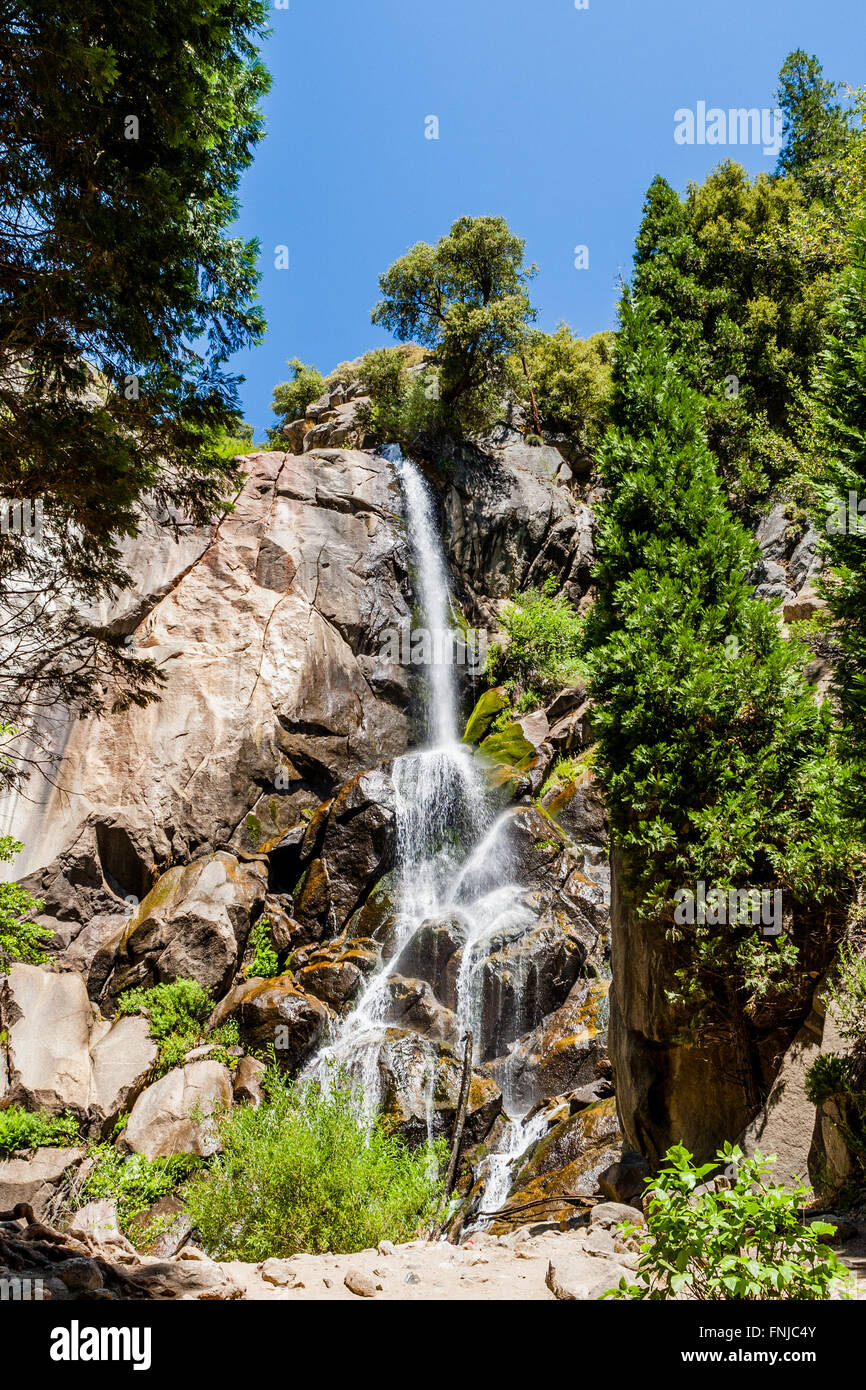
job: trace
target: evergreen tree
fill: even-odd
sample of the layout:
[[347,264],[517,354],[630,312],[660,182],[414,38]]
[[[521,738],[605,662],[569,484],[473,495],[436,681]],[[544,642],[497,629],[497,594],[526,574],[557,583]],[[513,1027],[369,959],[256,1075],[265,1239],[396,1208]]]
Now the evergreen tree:
[[866,505],[862,513],[857,510],[859,502],[866,502],[866,220],[860,220],[853,229],[851,264],[843,278],[834,316],[836,333],[830,340],[822,376],[821,401],[825,434],[825,514],[815,523],[822,529],[824,554],[831,568],[823,583],[835,619],[834,636],[838,646],[835,679],[843,716],[842,745],[853,768],[854,811],[862,824],[866,819]]
[[826,180],[821,180],[816,166],[828,166],[844,153],[850,134],[846,113],[836,99],[838,86],[824,78],[822,65],[815,56],[806,54],[803,49],[789,53],[780,71],[776,97],[784,116],[785,140],[779,155],[777,173],[811,181],[813,193],[827,192]]
[[[841,773],[832,758],[828,707],[817,708],[803,678],[804,649],[782,638],[774,606],[753,598],[747,576],[757,554],[755,541],[730,511],[704,430],[702,402],[647,307],[624,298],[614,366],[613,424],[600,448],[599,467],[606,491],[599,515],[598,601],[590,615],[588,632],[599,744],[597,769],[608,800],[632,907],[680,942],[677,990],[694,1008],[691,1022],[738,1016],[768,991],[796,990],[834,930],[834,909],[824,907],[843,881],[849,853],[837,805]],[[793,935],[761,936],[750,919],[721,925],[676,923],[673,908],[677,889],[693,891],[700,880],[717,889],[782,889],[787,922],[793,910]]]

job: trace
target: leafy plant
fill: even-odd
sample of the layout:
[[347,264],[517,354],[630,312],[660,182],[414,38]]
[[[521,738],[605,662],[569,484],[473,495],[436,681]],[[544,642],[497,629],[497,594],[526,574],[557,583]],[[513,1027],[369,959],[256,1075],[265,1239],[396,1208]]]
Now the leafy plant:
[[253,926],[250,933],[250,944],[253,949],[253,957],[247,970],[248,977],[270,978],[278,974],[279,962],[277,953],[274,949],[271,936],[269,919],[264,915]]
[[441,1145],[410,1150],[399,1137],[387,1135],[378,1122],[371,1125],[358,1090],[343,1078],[335,1077],[326,1089],[317,1082],[292,1081],[271,1067],[264,1080],[265,1099],[258,1108],[237,1107],[217,1121],[222,1150],[185,1192],[186,1205],[208,1251],[216,1257],[258,1261],[272,1256],[287,1257],[301,1251],[352,1252],[374,1245],[383,1239],[406,1240],[424,1229],[436,1212],[441,1187],[439,1178],[431,1175],[431,1158],[441,1160],[445,1153]]
[[850,942],[846,942],[840,950],[831,978],[829,991],[835,1014],[839,1020],[841,1034],[850,1045],[860,1050],[866,1049],[866,957]]
[[551,693],[576,681],[586,670],[581,655],[585,623],[563,592],[557,592],[557,581],[550,575],[541,589],[532,588],[512,598],[502,611],[501,622],[508,638],[507,646],[492,645],[488,651],[487,673],[494,682],[504,682],[520,692],[516,708],[521,709],[523,694],[530,691],[535,695]]
[[132,988],[119,997],[116,1016],[143,1014],[148,1018],[151,1035],[160,1048],[155,1072],[160,1075],[182,1063],[185,1054],[199,1043],[202,1037],[204,1026],[214,1007],[213,997],[199,983],[191,979],[183,979],[168,983],[160,983],[154,986]]
[[146,1242],[151,1232],[136,1232],[131,1223],[162,1197],[173,1194],[201,1165],[201,1160],[194,1155],[178,1154],[151,1160],[140,1154],[125,1156],[110,1143],[90,1146],[89,1155],[94,1164],[77,1194],[77,1205],[81,1206],[92,1200],[110,1199],[116,1201],[119,1227],[135,1243],[136,1236]]
[[[43,902],[14,882],[0,883],[0,973],[6,972],[15,961],[39,965],[51,964],[52,959],[46,948],[54,933],[49,929],[41,926],[32,920],[43,908]],[[10,835],[0,837],[0,861],[11,861],[23,848],[23,844]]]
[[78,1123],[72,1115],[53,1116],[43,1112],[28,1112],[18,1105],[14,1104],[0,1111],[0,1156],[6,1156],[21,1150],[43,1147],[73,1147],[78,1141]]
[[[695,1166],[692,1154],[680,1144],[669,1149],[657,1177],[647,1180],[646,1240],[642,1242],[636,1284],[624,1279],[607,1297],[662,1300],[680,1296],[704,1300],[821,1300],[846,1287],[849,1273],[821,1238],[832,1235],[836,1228],[828,1223],[801,1224],[801,1208],[810,1191],[801,1184],[789,1189],[767,1181],[771,1161],[758,1154],[746,1159],[740,1149],[727,1143],[718,1151],[716,1162]],[[719,1190],[696,1190],[723,1166],[730,1185]],[[641,1226],[631,1223],[620,1229],[632,1237],[644,1232]]]
[[279,384],[273,389],[272,408],[279,421],[277,427],[270,432],[269,440],[273,447],[285,449],[287,440],[281,433],[282,427],[304,417],[307,407],[325,393],[327,383],[317,368],[304,363],[297,357],[286,362],[292,373],[290,380]]
[[[589,452],[597,445],[606,427],[611,389],[611,364],[614,335],[609,332],[599,333],[585,341],[575,337],[567,324],[561,323],[554,335],[533,330],[529,336],[525,357],[538,411],[544,428],[551,433],[565,436],[584,452]],[[513,388],[525,404],[529,401],[529,386],[522,369],[522,361],[516,360],[511,369]],[[526,435],[526,443],[544,443],[538,435]]]

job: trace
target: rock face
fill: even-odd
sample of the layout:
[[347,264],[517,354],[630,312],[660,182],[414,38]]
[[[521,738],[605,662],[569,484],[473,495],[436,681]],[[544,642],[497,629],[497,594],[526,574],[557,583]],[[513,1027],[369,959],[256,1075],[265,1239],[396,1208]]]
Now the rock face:
[[784,1055],[811,1009],[815,983],[827,968],[832,952],[832,926],[794,913],[793,936],[800,952],[791,990],[777,1002],[770,1000],[750,1020],[732,1011],[729,1022],[698,1042],[688,1038],[691,1020],[688,1011],[671,1003],[666,992],[675,986],[676,953],[658,929],[651,929],[627,907],[622,894],[622,864],[616,851],[612,856],[612,955],[613,981],[610,1034],[620,1116],[626,1142],[656,1166],[670,1144],[682,1142],[702,1161],[710,1159],[725,1140],[735,1140],[754,1122],[779,1075]]
[[0,1161],[0,1211],[11,1210],[19,1203],[26,1203],[32,1206],[37,1219],[44,1219],[49,1203],[57,1184],[69,1169],[77,1167],[86,1155],[83,1148],[57,1148],[45,1147]]
[[95,1016],[83,979],[75,973],[60,974],[38,967],[18,963],[0,987],[0,1024],[6,1033],[7,1103],[18,1103],[30,1109],[57,1115],[69,1111],[97,1134],[105,1133],[140,1091],[156,1059],[157,1049],[143,1017],[124,1017],[110,1023]]
[[254,455],[244,461],[248,476],[233,513],[184,551],[186,569],[172,556],[152,584],[145,615],[133,636],[136,649],[156,660],[168,678],[160,704],[94,722],[72,721],[56,729],[57,746],[65,749],[63,788],[34,789],[35,803],[18,807],[15,829],[28,847],[17,871],[45,900],[48,925],[62,924],[56,945],[69,951],[83,935],[82,956],[95,954],[94,935],[105,941],[128,915],[127,897],[144,898],[159,868],[232,845],[250,854],[279,839],[304,807],[315,808],[346,780],[405,750],[408,730],[405,671],[387,661],[386,636],[408,621],[407,547],[399,517],[401,501],[392,466],[374,455],[330,449],[300,457],[275,453]]

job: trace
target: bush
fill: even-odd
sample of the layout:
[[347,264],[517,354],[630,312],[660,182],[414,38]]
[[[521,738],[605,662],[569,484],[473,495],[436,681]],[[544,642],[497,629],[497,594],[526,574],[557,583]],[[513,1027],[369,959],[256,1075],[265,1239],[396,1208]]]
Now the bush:
[[209,1171],[189,1186],[184,1198],[206,1249],[215,1257],[258,1262],[269,1257],[289,1257],[300,1251],[348,1253],[370,1247],[386,1238],[397,1241],[413,1237],[433,1220],[441,1190],[440,1179],[430,1175],[431,1158],[441,1159],[440,1145],[410,1151],[399,1137],[387,1135],[378,1122],[371,1129],[357,1090],[343,1078],[336,1078],[327,1090],[315,1082],[291,1081],[272,1068],[264,1080],[265,1099],[259,1108],[237,1107],[217,1122],[223,1151],[213,1159]]
[[270,925],[268,917],[262,917],[253,927],[250,934],[250,944],[253,950],[253,957],[247,971],[248,977],[270,978],[278,974],[279,966],[278,955],[274,949],[270,932]]
[[32,1149],[46,1146],[61,1147],[74,1146],[78,1141],[78,1123],[71,1114],[58,1117],[39,1112],[29,1112],[14,1104],[5,1109],[0,1109],[0,1156],[4,1157],[21,1150]]
[[855,1048],[866,1049],[866,957],[858,952],[852,943],[846,943],[840,951],[830,982],[830,998],[839,1021],[842,1037]]
[[119,1226],[126,1236],[134,1236],[145,1244],[150,1234],[146,1229],[133,1231],[132,1222],[161,1198],[173,1194],[201,1165],[201,1160],[193,1155],[181,1154],[150,1160],[138,1153],[126,1157],[110,1144],[92,1145],[88,1153],[94,1164],[77,1196],[77,1205],[81,1206],[92,1200],[112,1199],[116,1202]]
[[[561,323],[554,335],[538,331],[531,333],[526,353],[526,360],[542,425],[550,433],[565,435],[584,452],[589,452],[597,445],[606,427],[611,390],[611,367],[614,333],[600,333],[584,341],[574,336],[567,324]],[[525,404],[529,402],[528,386],[519,361],[512,369],[512,380]],[[526,443],[534,442],[537,437],[526,435]]]
[[358,427],[377,444],[398,443],[410,454],[423,444],[424,437],[442,426],[442,415],[435,389],[435,377],[431,369],[409,372],[408,367],[416,364],[418,349],[412,345],[409,349],[403,347],[374,350],[364,356],[358,365],[358,375],[370,398],[368,403],[360,404],[356,417]]
[[[42,910],[43,901],[36,898],[17,883],[0,883],[0,973],[6,972],[15,961],[39,965],[52,963],[52,959],[45,948],[54,932],[35,923],[32,918]],[[23,844],[10,835],[0,837],[0,861],[11,861],[23,848]]]
[[272,409],[279,418],[278,426],[270,431],[269,440],[274,447],[285,448],[286,440],[279,434],[283,426],[303,417],[308,406],[323,395],[326,389],[325,379],[317,368],[303,363],[300,359],[294,358],[287,361],[292,373],[291,379],[275,386],[272,397]]
[[[206,1022],[214,1007],[214,1001],[210,993],[194,980],[183,979],[168,983],[161,983],[151,987],[138,987],[125,992],[118,1001],[117,1016],[143,1014],[148,1018],[151,1035],[160,1049],[155,1071],[159,1075],[182,1063],[185,1054],[201,1040]],[[229,1045],[237,1040],[234,1036],[230,1042],[221,1036],[223,1030],[215,1030],[212,1037]]]
[[[790,1189],[766,1182],[770,1161],[757,1154],[747,1160],[739,1148],[726,1143],[717,1154],[717,1162],[694,1166],[692,1155],[683,1146],[674,1146],[665,1154],[666,1163],[655,1178],[647,1180],[648,1205],[646,1215],[649,1240],[642,1243],[636,1285],[623,1278],[618,1289],[609,1291],[608,1297],[665,1300],[679,1295],[704,1300],[824,1300],[849,1279],[847,1271],[821,1237],[832,1235],[836,1227],[825,1223],[801,1224],[800,1212],[809,1190],[801,1184]],[[721,1165],[731,1177],[728,1189],[695,1192]],[[633,1236],[644,1229],[635,1225],[622,1228]]]
[[504,609],[501,621],[510,641],[506,649],[493,645],[488,654],[487,672],[496,683],[504,682],[520,693],[531,690],[541,695],[553,692],[575,682],[585,671],[580,655],[585,623],[563,593],[557,593],[556,579],[549,577],[541,589],[534,588],[514,597]]

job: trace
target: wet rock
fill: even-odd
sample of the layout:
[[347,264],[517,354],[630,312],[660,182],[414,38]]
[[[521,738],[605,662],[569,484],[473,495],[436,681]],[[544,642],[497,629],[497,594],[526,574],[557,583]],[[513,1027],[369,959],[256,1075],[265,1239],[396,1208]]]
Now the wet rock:
[[212,1119],[214,1112],[228,1108],[232,1101],[231,1073],[221,1063],[201,1060],[171,1071],[144,1091],[135,1104],[118,1144],[127,1151],[142,1153],[148,1160],[181,1152],[205,1157],[214,1153],[218,1147]]
[[387,984],[390,999],[385,1016],[387,1021],[405,1029],[411,1029],[433,1039],[454,1044],[458,1041],[459,1024],[454,1013],[438,1002],[429,983],[423,980],[410,979],[394,974],[389,977]]
[[588,1153],[598,1150],[606,1150],[621,1138],[616,1113],[615,1101],[611,1098],[563,1119],[538,1141],[530,1157],[520,1169],[516,1181],[522,1187],[529,1185],[537,1178],[567,1167]]
[[510,698],[507,690],[500,686],[484,692],[478,700],[466,725],[463,737],[464,743],[477,744],[486,736],[494,719],[510,705]]
[[304,993],[296,987],[291,976],[282,976],[274,979],[249,981],[231,996],[229,1012],[236,1014],[242,1042],[248,1049],[257,1050],[275,1047],[278,1060],[290,1070],[295,1070],[303,1064],[322,1040],[331,1013],[322,1001]]
[[[389,1028],[378,1049],[378,1069],[381,1080],[383,1113],[388,1129],[399,1131],[412,1146],[427,1140],[429,1124],[433,1137],[451,1134],[456,1114],[463,1069],[462,1057],[451,1046],[397,1028]],[[493,1081],[474,1073],[471,1080],[464,1134],[466,1147],[486,1137],[503,1105],[501,1092]]]
[[[610,984],[606,981],[582,978],[577,980],[560,1008],[549,1014],[533,1032],[519,1039],[512,1047],[507,1057],[494,1061],[494,1075],[503,1083],[505,1074],[509,1074],[511,1086],[527,1104],[537,1097],[545,1099],[574,1092],[579,1088],[607,1087],[603,1094],[610,1094],[610,1085],[598,1080],[597,1069],[606,1049],[607,1004]],[[588,1092],[587,1105],[604,1096]]]
[[561,829],[579,844],[606,845],[608,838],[608,823],[607,810],[592,778],[588,775],[578,781],[570,780],[551,787],[542,798],[541,805]]
[[307,965],[295,973],[296,986],[303,991],[316,997],[336,1011],[341,1011],[353,998],[357,993],[363,978],[362,972],[357,965],[347,960],[333,962],[325,961]]
[[224,992],[236,972],[253,917],[261,911],[267,889],[264,867],[258,864],[242,864],[232,855],[222,851],[187,866],[169,869],[143,901],[122,933],[103,953],[113,957],[103,993],[111,998],[132,987],[189,978],[218,995]]
[[393,867],[396,842],[395,793],[388,768],[375,768],[352,779],[346,783],[319,816],[312,819],[301,849],[300,862],[306,865],[303,877],[296,891],[294,913],[301,925],[328,924],[333,933],[344,927],[375,886]]
[[457,951],[465,945],[469,930],[466,920],[455,914],[444,918],[432,918],[422,923],[400,954],[397,966],[402,975],[425,980],[432,986],[439,999],[453,1007],[454,992],[453,983],[449,985],[448,966]]

